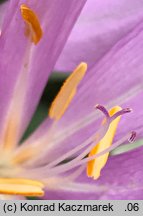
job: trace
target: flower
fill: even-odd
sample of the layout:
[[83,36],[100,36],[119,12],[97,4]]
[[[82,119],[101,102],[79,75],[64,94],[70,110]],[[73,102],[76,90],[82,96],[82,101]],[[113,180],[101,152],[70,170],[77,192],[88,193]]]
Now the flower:
[[[1,146],[0,193],[12,195],[39,196],[43,196],[46,189],[48,198],[61,199],[73,198],[92,199],[110,198],[111,197],[117,198],[117,194],[133,191],[137,192],[140,188],[140,182],[136,181],[132,181],[132,175],[126,182],[126,186],[124,186],[125,180],[124,169],[118,170],[117,161],[122,155],[113,158],[109,157],[109,152],[116,147],[124,143],[128,138],[131,143],[136,136],[135,132],[128,133],[131,131],[133,124],[121,133],[114,145],[111,145],[113,141],[118,124],[122,127],[123,122],[127,124],[126,119],[124,114],[132,112],[130,108],[122,108],[115,104],[123,104],[123,107],[127,107],[123,103],[128,103],[129,96],[131,95],[133,99],[141,92],[142,86],[142,79],[140,78],[142,67],[141,55],[133,56],[141,50],[141,45],[136,42],[142,39],[142,23],[118,43],[113,48],[106,56],[91,69],[87,71],[87,65],[84,61],[79,64],[64,84],[51,106],[49,116],[31,136],[19,146],[19,143],[38,102],[49,74],[59,55],[71,28],[85,2],[84,0],[77,1],[73,0],[69,2],[61,0],[45,1],[36,2],[33,0],[28,4],[24,1],[15,0],[10,2],[8,14],[5,19],[0,41],[1,55],[0,69],[1,73],[0,82],[1,119],[0,126]],[[121,182],[112,176],[112,182],[110,178],[114,169],[122,176]],[[100,121],[100,116],[96,113],[95,108],[101,111],[105,116],[101,125]],[[130,77],[125,73],[126,69],[130,69],[130,74],[136,72],[134,76]],[[124,72],[124,76],[122,85],[117,84]],[[129,154],[127,154],[124,161],[128,164],[133,163],[126,160]],[[141,125],[141,122],[137,122],[135,129]],[[109,111],[103,106],[98,103],[107,105]],[[4,54],[8,56],[10,58],[4,58]],[[133,86],[137,91],[132,91]],[[82,173],[86,166],[86,172]],[[133,53],[129,52],[132,47]],[[12,42],[16,40],[16,45]],[[105,178],[107,174],[109,178]],[[75,193],[70,197],[71,193]],[[107,166],[105,167],[108,158]],[[67,23],[67,16],[69,20]]]

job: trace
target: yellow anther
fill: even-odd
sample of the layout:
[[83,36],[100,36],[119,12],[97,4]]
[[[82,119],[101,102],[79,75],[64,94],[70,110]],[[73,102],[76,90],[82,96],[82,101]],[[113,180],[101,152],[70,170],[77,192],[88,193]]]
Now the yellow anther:
[[78,66],[68,78],[63,85],[60,91],[53,102],[50,109],[49,114],[50,118],[52,118],[56,120],[59,120],[65,112],[73,98],[76,93],[77,89],[78,86],[80,82],[83,78],[87,69],[87,64],[82,62]]
[[0,178],[0,194],[16,195],[31,196],[42,196],[44,195],[44,191],[42,189],[44,186],[42,182],[33,180],[26,179],[6,178]]
[[[110,125],[108,130],[106,134],[100,142],[93,148],[89,154],[89,157],[101,152],[107,148],[110,147],[113,141],[117,128],[119,122],[121,117],[117,117]],[[99,157],[94,159],[94,160],[89,161],[87,165],[87,173],[88,177],[93,177],[94,179],[98,179],[100,175],[100,173],[103,167],[105,166],[108,159],[109,154],[108,152],[102,156]],[[112,116],[117,112],[121,110],[121,107],[117,106],[115,106],[109,111],[109,115]],[[102,124],[105,124],[105,119],[104,119]]]
[[24,4],[22,4],[20,8],[21,9],[21,13],[22,17],[26,24],[26,30],[25,32],[26,36],[30,37],[30,38],[35,45],[39,42],[42,37],[43,33],[41,28],[40,23],[37,16],[33,10],[26,5]]

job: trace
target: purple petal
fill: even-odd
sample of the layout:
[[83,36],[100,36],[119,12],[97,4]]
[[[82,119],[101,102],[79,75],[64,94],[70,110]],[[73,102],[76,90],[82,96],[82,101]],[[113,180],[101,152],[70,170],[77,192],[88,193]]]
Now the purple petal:
[[129,152],[128,153],[113,157],[110,157],[106,166],[103,171],[102,170],[101,177],[96,181],[91,179],[87,177],[85,173],[84,173],[78,178],[77,182],[82,183],[86,183],[91,186],[91,185],[99,188],[100,190],[100,187],[105,189],[100,192],[96,189],[92,191],[86,192],[84,192],[86,188],[83,188],[83,192],[79,191],[77,190],[79,189],[74,190],[74,188],[69,191],[63,190],[47,191],[46,199],[75,199],[86,200],[91,199],[93,200],[98,199],[102,200],[115,199],[127,199],[136,200],[143,199],[143,195],[142,176],[143,178],[142,166],[141,166],[143,158],[142,159],[143,148],[140,148],[135,151]]
[[140,190],[132,190],[124,191],[122,190],[121,194],[119,191],[113,192],[112,191],[110,195],[104,195],[104,192],[102,196],[99,195],[94,192],[90,193],[80,192],[63,191],[59,190],[55,191],[50,190],[46,192],[46,194],[43,199],[46,200],[110,200],[142,200],[143,198],[143,189],[138,189]]
[[[27,3],[27,1],[17,1],[11,1],[8,8],[2,31],[0,42],[0,48],[1,52],[0,57],[0,70],[1,74],[0,79],[0,100],[1,104],[0,108],[1,118],[0,127],[2,127],[4,122],[7,117],[8,109],[12,99],[14,102],[14,90],[18,92],[23,91],[17,96],[23,98],[23,104],[17,105],[17,103],[15,109],[17,113],[19,107],[17,106],[22,106],[22,115],[19,127],[19,138],[27,126],[38,103],[44,87],[47,81],[49,75],[52,70],[55,63],[59,55],[60,54],[69,34],[86,0],[79,0],[81,1],[71,0],[69,3],[65,0],[42,1],[38,1],[38,3],[34,0],[29,2],[28,6],[34,10],[38,16],[44,33],[43,37],[37,46],[31,44],[33,50],[29,50],[31,53],[30,60],[28,63],[28,53],[27,48],[29,41],[24,34],[24,22],[21,17],[20,10],[20,5],[23,3]],[[19,83],[20,89],[15,89],[17,84],[21,78],[21,76],[25,77],[27,73],[26,87],[24,83]],[[23,66],[26,62],[28,66]],[[23,84],[23,90],[21,89]],[[27,69],[23,68],[27,67]]]
[[121,1],[115,0],[105,0],[107,1],[102,0],[98,1],[99,0],[88,0],[86,5],[79,18],[74,28],[58,61],[56,67],[56,69],[63,71],[71,71],[75,65],[81,61],[85,61],[91,66],[98,62],[103,55],[109,51],[109,50],[115,43],[132,30],[133,27],[140,21],[143,16],[142,12],[143,6],[143,2],[140,0],[119,0]]

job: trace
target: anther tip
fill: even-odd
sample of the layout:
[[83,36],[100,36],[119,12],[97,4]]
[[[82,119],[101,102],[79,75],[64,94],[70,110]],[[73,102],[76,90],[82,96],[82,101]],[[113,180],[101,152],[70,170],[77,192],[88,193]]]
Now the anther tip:
[[80,65],[82,65],[86,67],[88,67],[88,64],[86,62],[82,61],[81,61]]

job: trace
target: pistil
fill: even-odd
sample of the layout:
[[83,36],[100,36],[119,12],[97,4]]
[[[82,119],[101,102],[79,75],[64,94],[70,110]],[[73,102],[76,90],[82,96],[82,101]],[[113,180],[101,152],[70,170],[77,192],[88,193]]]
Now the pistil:
[[[112,121],[107,132],[101,141],[90,151],[89,156],[95,155],[101,152],[110,146],[111,146],[114,137],[116,132],[117,127],[121,117],[117,117],[116,119]],[[87,174],[89,177],[93,177],[95,179],[99,178],[100,174],[101,171],[103,167],[104,167],[107,162],[109,154],[109,152],[107,152],[107,153],[100,157],[88,162],[87,169]],[[111,117],[118,112],[122,110],[122,108],[118,106],[114,107],[109,111],[110,118]],[[102,123],[103,124],[105,124],[106,119],[104,119]]]

